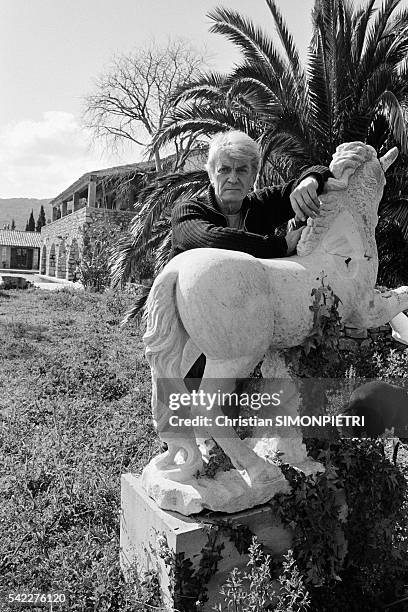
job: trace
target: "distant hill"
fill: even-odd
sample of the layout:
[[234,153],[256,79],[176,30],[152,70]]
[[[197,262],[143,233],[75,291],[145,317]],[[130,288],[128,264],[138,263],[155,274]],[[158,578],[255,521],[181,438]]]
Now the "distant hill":
[[32,209],[36,223],[39,214],[41,205],[43,205],[45,210],[46,218],[50,217],[49,207],[47,206],[51,199],[21,198],[0,198],[0,229],[2,229],[4,224],[11,223],[13,218],[14,218],[17,230],[22,230],[24,231]]

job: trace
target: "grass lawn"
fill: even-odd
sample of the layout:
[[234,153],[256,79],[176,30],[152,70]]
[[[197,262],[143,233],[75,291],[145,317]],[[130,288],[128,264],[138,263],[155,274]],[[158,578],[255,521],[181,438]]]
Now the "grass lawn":
[[[94,294],[67,290],[51,292],[32,289],[25,291],[0,291],[0,592],[65,592],[70,599],[69,612],[126,612],[152,610],[146,603],[140,603],[140,598],[149,596],[147,590],[138,591],[123,582],[119,566],[120,473],[131,471],[137,474],[158,451],[158,440],[152,425],[150,406],[150,374],[144,354],[140,330],[132,323],[122,330],[118,324],[134,298],[122,293]],[[400,466],[406,478],[408,474],[406,449],[400,452]],[[4,599],[0,599],[0,612],[9,609]],[[390,611],[398,612],[404,608],[395,606]],[[406,360],[399,366],[406,372]]]
[[152,425],[150,410],[150,374],[144,355],[140,332],[131,325],[122,331],[118,324],[131,299],[127,295],[108,293],[103,295],[66,291],[51,292],[33,289],[26,291],[0,292],[0,499],[0,591],[65,591],[70,597],[70,610],[136,610],[135,604],[122,581],[119,568],[119,536],[120,474],[129,471],[138,473],[157,451],[157,438]]

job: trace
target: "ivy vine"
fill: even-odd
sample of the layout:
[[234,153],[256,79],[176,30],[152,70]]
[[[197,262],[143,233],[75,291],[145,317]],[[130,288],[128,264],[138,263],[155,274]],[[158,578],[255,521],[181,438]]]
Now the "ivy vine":
[[192,560],[185,557],[185,552],[175,553],[170,548],[164,535],[158,537],[159,548],[157,553],[164,562],[168,572],[170,589],[175,608],[180,612],[191,612],[199,610],[208,600],[207,586],[209,582],[217,571],[219,562],[222,558],[222,552],[224,548],[224,543],[220,541],[220,535],[224,534],[235,546],[239,554],[247,554],[253,538],[253,532],[245,525],[231,522],[227,520],[214,520],[203,523],[207,532],[207,542],[200,551],[198,567],[194,567]]

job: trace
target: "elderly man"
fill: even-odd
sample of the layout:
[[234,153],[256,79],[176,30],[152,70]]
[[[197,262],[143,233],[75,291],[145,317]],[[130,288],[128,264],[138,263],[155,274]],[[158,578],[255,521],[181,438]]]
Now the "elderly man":
[[[260,258],[283,257],[294,253],[303,228],[289,230],[283,238],[275,235],[275,228],[294,217],[293,228],[303,223],[308,217],[314,217],[319,211],[318,193],[323,189],[324,182],[332,175],[324,166],[315,166],[302,173],[300,177],[283,185],[266,188],[255,192],[253,188],[260,164],[260,150],[258,144],[245,133],[238,131],[228,131],[215,136],[210,144],[206,168],[211,182],[206,197],[182,202],[174,208],[172,216],[172,256],[190,249],[203,247],[228,249],[242,251]],[[186,378],[202,378],[206,356],[201,355],[188,373]]]
[[314,166],[302,173],[298,180],[293,180],[283,185],[268,187],[259,191],[252,191],[259,168],[260,160],[260,152],[258,144],[245,133],[237,131],[228,131],[215,136],[211,142],[206,167],[210,180],[210,184],[206,197],[194,199],[178,204],[174,209],[172,217],[172,239],[173,255],[194,248],[204,247],[219,248],[242,251],[260,258],[283,257],[294,253],[303,228],[289,230],[284,238],[275,235],[275,228],[295,216],[297,225],[318,213],[319,205],[317,196],[323,188],[324,183],[331,174],[329,170],[322,166]]

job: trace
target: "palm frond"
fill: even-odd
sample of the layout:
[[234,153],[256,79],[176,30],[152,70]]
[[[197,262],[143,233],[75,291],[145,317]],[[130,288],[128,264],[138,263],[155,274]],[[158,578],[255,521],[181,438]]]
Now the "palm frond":
[[[133,220],[130,227],[131,237],[126,237],[121,240],[111,261],[111,273],[114,284],[119,284],[128,278],[137,261],[147,250],[152,248],[152,242],[155,238],[153,231],[165,210],[170,209],[177,202],[180,197],[187,199],[194,197],[203,192],[208,183],[208,177],[205,171],[193,171],[189,173],[168,175],[160,177],[143,191],[141,195],[143,205],[140,211]],[[159,226],[158,231],[162,231],[160,238],[163,239],[169,230],[168,225],[164,232]]]
[[323,56],[330,59],[333,55],[335,40],[336,18],[336,0],[315,0],[315,4],[312,13],[312,23],[313,27],[312,36],[311,47],[316,49],[320,46],[323,52]]
[[289,130],[284,130],[283,124],[278,124],[277,126],[269,130],[262,135],[260,142],[262,150],[263,164],[267,161],[273,163],[276,158],[281,164],[283,160],[291,159],[295,166],[300,167],[310,163],[310,158],[305,151],[308,149],[298,136]]
[[388,117],[391,132],[395,140],[401,148],[403,153],[408,153],[408,147],[407,128],[403,111],[395,94],[390,91],[385,91],[380,97],[378,101],[378,109]]
[[286,68],[285,63],[275,48],[271,40],[265,36],[264,32],[260,28],[255,26],[250,20],[243,17],[237,12],[232,10],[219,7],[210,12],[207,16],[215,23],[210,27],[210,32],[221,34],[237,45],[247,61],[255,65],[260,62],[268,64],[276,72],[278,76],[282,74]]
[[408,9],[400,12],[390,24],[390,38],[392,41],[388,46],[386,56],[386,60],[390,65],[394,66],[399,63],[404,61],[406,58],[408,50]]
[[280,100],[282,87],[281,82],[282,74],[280,78],[268,65],[261,63],[254,65],[246,62],[235,67],[231,74],[231,83],[228,90],[230,92],[232,87],[239,87],[239,81],[242,79],[247,79],[249,78],[257,81],[263,85],[268,91],[270,96]]
[[139,214],[132,220],[131,227],[131,231],[133,235],[138,241],[145,242],[150,234],[154,225],[160,218],[164,211],[171,209],[181,196],[188,199],[196,196],[204,190],[208,184],[208,178],[207,173],[203,170],[196,170],[184,173],[178,173],[166,175],[158,178],[144,189],[139,196],[143,202],[143,206]]
[[171,232],[168,232],[161,242],[156,252],[155,265],[155,276],[161,272],[165,265],[169,262],[171,254],[172,242],[171,236]]
[[272,120],[277,112],[296,112],[303,121],[307,121],[307,88],[300,93],[290,73],[286,71],[278,78],[269,66],[260,63],[255,66],[245,63],[236,67],[231,75],[231,85],[228,91],[227,100],[233,100],[242,95],[248,98],[254,112],[262,117],[271,113]]
[[369,112],[373,112],[376,108],[381,95],[385,92],[391,90],[393,85],[393,78],[388,66],[383,64],[371,73],[363,88],[358,111]]
[[[390,137],[390,128],[388,118],[378,111],[370,124],[367,131],[366,140],[367,143],[375,148],[379,156],[386,153],[389,148],[394,145],[394,141]],[[387,172],[387,184],[395,184],[392,176],[392,170]],[[392,168],[394,170],[394,164]]]
[[328,86],[326,65],[321,46],[319,46],[316,51],[309,50],[309,60],[308,64],[309,70],[309,100],[310,110],[309,112],[311,129],[315,129],[317,137],[325,139],[332,134],[333,121],[332,112],[332,101],[330,89]]
[[350,84],[355,80],[355,67],[353,63],[352,50],[352,43],[354,34],[352,26],[352,19],[353,15],[350,3],[345,0],[339,0],[337,7],[337,24],[335,36],[334,62],[335,82],[333,85],[336,89],[335,101],[337,108],[337,112],[341,112],[342,108],[342,102],[347,95],[350,89]]
[[149,293],[151,288],[151,284],[147,285],[138,285],[138,295],[132,307],[125,313],[124,317],[120,323],[120,327],[124,327],[130,320],[135,319],[140,322],[141,317],[142,317]]
[[312,14],[313,32],[312,40],[309,50],[309,91],[312,126],[319,132],[328,135],[329,139],[328,145],[329,149],[333,149],[333,141],[332,136],[334,132],[336,101],[336,35],[338,19],[336,0],[316,0]]
[[278,8],[275,0],[265,0],[274,19],[279,37],[286,54],[289,68],[290,67],[293,79],[298,85],[301,88],[305,86],[305,74],[301,66],[298,51],[294,42],[293,38],[289,32],[280,12]]
[[246,64],[237,67],[232,74],[232,83],[228,90],[227,97],[228,101],[232,101],[242,97],[247,98],[252,106],[254,112],[265,114],[269,112],[275,113],[280,108],[281,110],[280,95],[281,81],[273,74],[263,65],[251,66]]
[[[153,240],[149,241],[147,245],[148,249],[154,249],[155,257],[154,278],[158,275],[171,258],[172,238],[170,228],[168,225],[167,228],[157,233]],[[124,317],[120,324],[121,327],[128,323],[132,319],[140,320],[143,315],[148,296],[152,285],[152,283],[147,284],[139,284],[137,288],[138,290],[138,295],[132,307],[126,312]]]
[[381,209],[381,216],[390,219],[400,230],[404,240],[408,241],[408,194],[404,197],[400,197],[386,202]]
[[209,136],[219,132],[234,129],[245,131],[251,136],[255,133],[255,139],[259,132],[255,127],[256,122],[251,118],[238,109],[233,109],[227,101],[225,106],[203,105],[199,107],[186,104],[182,107],[175,110],[170,117],[164,124],[161,131],[157,133],[154,141],[156,145],[161,147],[169,142],[176,137],[183,134],[194,134],[198,136]]
[[389,25],[389,20],[392,14],[397,7],[401,0],[384,0],[382,6],[378,9],[375,20],[370,26],[367,32],[363,46],[362,54],[359,69],[359,75],[363,82],[375,65],[376,52],[378,56],[378,48]]
[[352,29],[354,33],[352,47],[353,65],[358,65],[361,59],[366,38],[368,25],[371,17],[375,11],[374,6],[376,0],[369,0],[366,6],[362,6],[353,13],[352,22]]
[[282,106],[277,102],[275,97],[270,90],[265,84],[261,83],[255,78],[247,77],[249,78],[242,78],[234,83],[229,90],[228,97],[231,102],[244,103],[247,109],[258,115],[260,119],[271,121],[276,114],[282,113]]
[[149,237],[145,242],[138,245],[134,245],[134,240],[129,236],[121,238],[117,245],[112,249],[112,253],[110,259],[110,271],[113,285],[116,286],[130,279],[138,276],[138,271],[139,263],[148,253],[152,253],[156,254],[162,244],[171,234],[169,222],[163,223],[161,227],[157,224]]
[[408,54],[396,65],[395,70],[396,75],[406,81],[407,80],[406,78],[408,74]]
[[404,237],[400,229],[393,221],[385,216],[380,219],[376,232],[376,240],[378,249],[379,263],[378,282],[389,287],[393,287],[401,285],[406,285],[408,282],[408,275],[406,263],[408,256],[408,242]]
[[210,72],[199,76],[180,86],[174,92],[172,100],[173,104],[176,105],[181,101],[189,100],[190,101],[194,100],[197,101],[202,100],[206,101],[215,100],[217,101],[222,95],[223,90],[228,87],[231,80],[229,76],[214,72]]

